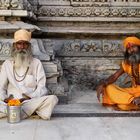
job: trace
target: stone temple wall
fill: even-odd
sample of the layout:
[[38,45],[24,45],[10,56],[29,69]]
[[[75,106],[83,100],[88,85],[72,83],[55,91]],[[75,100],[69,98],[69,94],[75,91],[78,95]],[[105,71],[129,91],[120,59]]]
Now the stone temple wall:
[[[117,69],[119,69],[120,61],[123,57],[123,52],[122,41],[126,36],[133,35],[137,35],[140,29],[140,1],[138,0],[81,0],[39,0],[38,2],[39,8],[38,6],[37,21],[37,25],[43,30],[42,35],[45,37],[50,38],[50,42],[54,45],[55,56],[61,61],[63,69],[64,75],[68,81],[69,85],[73,85],[78,86],[83,89],[84,88],[88,88],[95,89],[97,84],[99,80],[107,77],[111,74]],[[123,79],[123,78],[118,80],[118,84]]]
[[[107,77],[118,69],[122,59],[123,59],[123,52],[122,41],[126,36],[135,35],[139,35],[140,25],[140,0],[14,0],[4,1],[0,0],[0,48],[1,46],[0,55],[1,61],[5,60],[10,55],[9,48],[11,44],[14,31],[20,28],[25,28],[33,32],[33,38],[32,42],[35,47],[33,48],[34,56],[39,58],[43,63],[45,69],[47,81],[47,85],[50,90],[51,94],[56,94],[62,97],[65,101],[69,95],[69,90],[71,86],[79,87],[82,89],[95,89],[99,80]],[[118,80],[118,84],[125,78],[123,77]]]

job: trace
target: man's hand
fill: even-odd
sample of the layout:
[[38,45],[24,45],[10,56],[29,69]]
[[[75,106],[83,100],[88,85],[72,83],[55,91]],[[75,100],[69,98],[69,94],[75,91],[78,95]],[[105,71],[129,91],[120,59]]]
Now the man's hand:
[[21,103],[26,100],[32,99],[24,93],[22,94],[23,96],[23,98],[19,99]]
[[11,95],[3,101],[6,103],[7,103],[12,99],[14,98],[13,95]]
[[21,103],[26,100],[29,100],[26,98],[21,98],[19,99]]
[[140,106],[140,97],[135,97],[132,102],[134,105]]
[[102,95],[103,97],[105,90],[105,86],[102,84],[100,85],[96,88],[97,93],[97,97],[100,103],[100,96]]

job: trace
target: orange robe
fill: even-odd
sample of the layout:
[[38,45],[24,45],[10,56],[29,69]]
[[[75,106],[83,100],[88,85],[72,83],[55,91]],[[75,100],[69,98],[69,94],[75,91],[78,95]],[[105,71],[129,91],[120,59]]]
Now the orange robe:
[[[105,90],[105,93],[103,97],[103,104],[112,105],[117,105],[118,108],[122,110],[135,110],[139,109],[139,107],[131,103],[135,97],[139,97],[140,95],[140,85],[136,85],[129,88],[122,88],[116,85],[112,84],[111,84],[107,86]],[[122,62],[122,66],[125,72],[129,74],[130,76],[131,74],[131,66]],[[139,67],[139,72],[140,70],[140,65]],[[132,82],[134,83],[133,79]]]

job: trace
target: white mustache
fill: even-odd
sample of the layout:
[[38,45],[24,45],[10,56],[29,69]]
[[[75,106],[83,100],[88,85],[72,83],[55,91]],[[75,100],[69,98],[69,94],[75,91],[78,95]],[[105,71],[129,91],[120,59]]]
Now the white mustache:
[[18,53],[28,53],[28,51],[24,49],[22,50],[15,50],[15,54]]

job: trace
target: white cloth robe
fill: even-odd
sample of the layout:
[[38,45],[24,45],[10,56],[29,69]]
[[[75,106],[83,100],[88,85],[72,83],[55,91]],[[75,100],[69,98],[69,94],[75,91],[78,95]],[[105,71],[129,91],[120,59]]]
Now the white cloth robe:
[[0,76],[0,118],[3,117],[5,117],[7,115],[6,110],[7,105],[4,101],[5,98],[9,97],[10,93],[11,94],[15,97],[13,98],[19,99],[23,97],[22,94],[23,93],[32,98],[29,100],[27,100],[22,103],[22,118],[26,118],[30,116],[35,112],[42,118],[45,119],[50,119],[54,106],[57,104],[58,100],[56,96],[54,95],[47,95],[46,83],[46,79],[44,70],[42,64],[39,59],[35,58],[33,58],[30,64],[28,72],[24,80],[20,82],[19,83],[16,79],[20,80],[19,76],[15,79],[13,72],[13,65],[14,61],[11,59],[7,60],[2,64]]

